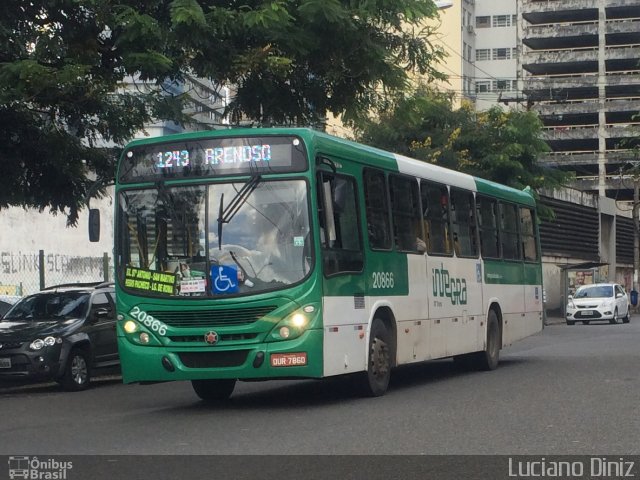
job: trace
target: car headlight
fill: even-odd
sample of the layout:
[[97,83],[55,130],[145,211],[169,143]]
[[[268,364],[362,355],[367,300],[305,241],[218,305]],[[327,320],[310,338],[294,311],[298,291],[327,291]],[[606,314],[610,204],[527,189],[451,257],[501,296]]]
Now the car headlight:
[[29,346],[30,349],[35,351],[40,350],[46,346],[52,346],[58,343],[62,343],[62,338],[52,336],[48,336],[43,339],[34,339]]
[[576,309],[576,307],[573,301],[574,300],[569,300],[568,303],[568,307],[572,309]]

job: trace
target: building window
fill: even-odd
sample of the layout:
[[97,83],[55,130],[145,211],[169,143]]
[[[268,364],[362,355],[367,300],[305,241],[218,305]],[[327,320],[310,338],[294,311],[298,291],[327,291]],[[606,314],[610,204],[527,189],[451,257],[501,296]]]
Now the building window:
[[469,61],[471,61],[473,60],[472,53],[472,47],[471,45],[467,45],[467,57]]
[[493,60],[506,60],[511,58],[511,49],[509,48],[494,48],[493,51]]
[[491,17],[489,16],[477,16],[476,19],[476,28],[489,28],[491,25]]
[[496,15],[494,16],[493,17],[493,27],[507,27],[511,26],[511,16],[509,15]]
[[475,88],[476,93],[485,93],[490,92],[491,86],[491,85],[490,81],[476,81],[476,90]]
[[518,52],[517,47],[513,47],[511,50],[512,58],[517,58],[517,54]]
[[491,53],[490,49],[476,49],[476,61],[485,61],[490,60],[490,53]]
[[465,42],[463,42],[463,46],[462,51],[463,59],[468,60],[466,59],[471,60],[468,56],[467,58],[467,43]]
[[492,82],[493,91],[509,91],[511,88],[511,81],[509,80],[496,80]]
[[512,15],[511,21],[513,26],[516,26],[517,24],[517,15],[513,14],[515,15]]
[[462,11],[462,25],[465,26],[467,25],[466,20],[466,9],[463,8]]

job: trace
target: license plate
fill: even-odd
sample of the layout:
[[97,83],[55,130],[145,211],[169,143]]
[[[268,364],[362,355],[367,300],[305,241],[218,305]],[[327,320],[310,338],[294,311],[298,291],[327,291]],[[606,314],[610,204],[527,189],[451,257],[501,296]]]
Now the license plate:
[[0,358],[0,368],[11,368],[11,358],[6,358]]
[[299,366],[303,366],[307,364],[307,354],[305,351],[300,353],[271,354],[270,361],[272,367],[284,367]]
[[591,316],[593,315],[593,311],[591,310],[584,310],[580,313],[584,316]]

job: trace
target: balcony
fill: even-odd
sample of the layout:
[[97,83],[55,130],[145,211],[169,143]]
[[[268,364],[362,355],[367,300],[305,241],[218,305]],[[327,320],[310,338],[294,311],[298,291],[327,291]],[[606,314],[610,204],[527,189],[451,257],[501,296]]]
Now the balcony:
[[551,126],[543,127],[542,132],[542,136],[545,141],[557,141],[580,140],[585,140],[598,138],[598,125],[590,124],[592,125],[571,125]]
[[[594,36],[598,36],[598,22],[588,21],[584,22],[561,24],[554,23],[550,24],[529,25],[524,28],[524,41],[528,44],[532,38],[558,38],[567,37]],[[616,30],[611,33],[618,33]]]
[[[522,0],[522,10],[523,14],[528,13],[551,12],[564,11],[572,10],[575,11],[582,11],[588,9],[598,9],[598,0]],[[624,3],[623,0],[614,0],[614,2],[620,2]],[[634,2],[631,0],[626,0],[630,3]]]
[[632,60],[636,61],[636,66],[640,58],[640,44],[633,44],[631,45],[607,45],[605,48],[605,57],[607,61],[612,60]]

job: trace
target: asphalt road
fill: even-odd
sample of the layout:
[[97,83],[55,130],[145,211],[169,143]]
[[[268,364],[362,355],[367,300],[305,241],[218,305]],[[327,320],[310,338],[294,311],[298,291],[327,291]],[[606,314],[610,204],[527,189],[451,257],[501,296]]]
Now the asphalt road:
[[55,384],[0,388],[0,454],[72,455],[77,454],[421,454],[612,454],[617,455],[640,454],[640,318],[634,317],[631,324],[549,325],[542,332],[502,351],[500,368],[492,372],[464,372],[455,369],[450,359],[395,370],[388,395],[373,399],[358,398],[351,392],[349,378],[307,381],[239,383],[228,405],[213,408],[199,401],[188,383],[169,383],[143,386],[121,384],[118,376],[102,378],[88,392],[64,393]]

